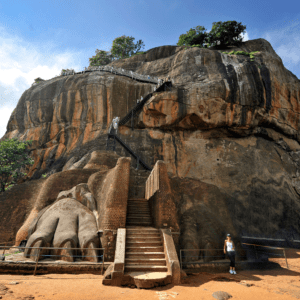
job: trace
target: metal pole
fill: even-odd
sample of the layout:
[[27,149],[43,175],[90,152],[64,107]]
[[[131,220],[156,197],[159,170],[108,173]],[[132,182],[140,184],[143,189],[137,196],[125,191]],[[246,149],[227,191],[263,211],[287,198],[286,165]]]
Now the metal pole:
[[103,275],[104,269],[104,261],[105,249],[103,249],[103,255],[102,266],[101,275]]
[[257,252],[256,247],[257,246],[254,246],[255,248],[256,259],[258,260]]
[[132,112],[131,122],[132,132],[134,130],[133,121],[133,109]]
[[4,247],[5,247],[3,251],[3,256],[4,256],[6,248],[8,242],[6,242]]
[[286,255],[284,247],[283,250],[286,262],[287,268],[289,269]]
[[182,255],[181,252],[182,254],[181,250],[182,251],[180,248],[180,268],[182,271]]
[[38,252],[37,259],[34,272],[33,276],[37,275],[36,274],[36,271],[39,259],[40,255],[40,249],[39,247]]
[[137,171],[139,168],[139,157],[137,157]]

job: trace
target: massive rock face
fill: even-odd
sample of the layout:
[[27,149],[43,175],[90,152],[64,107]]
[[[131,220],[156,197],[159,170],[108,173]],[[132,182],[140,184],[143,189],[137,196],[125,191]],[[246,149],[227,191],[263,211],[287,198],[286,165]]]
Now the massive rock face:
[[[177,209],[177,215],[180,226],[180,248],[222,247],[225,234],[228,230],[236,236],[260,236],[300,240],[300,181],[299,174],[300,154],[299,120],[300,80],[284,67],[280,58],[266,40],[259,39],[246,42],[229,50],[258,51],[252,63],[248,57],[223,54],[220,50],[167,46],[151,49],[145,54],[114,62],[110,65],[144,74],[164,77],[169,74],[173,80],[173,90],[153,94],[136,120],[134,132],[128,126],[120,126],[120,137],[152,167],[158,159],[166,162]],[[32,153],[35,163],[28,173],[28,179],[39,179],[44,172],[50,174],[71,168],[84,168],[90,159],[92,150],[105,150],[108,127],[115,116],[124,117],[139,98],[153,91],[153,84],[141,83],[125,77],[99,72],[56,78],[41,83],[25,91],[9,121],[6,134],[2,139],[16,137],[22,140],[33,140]],[[119,144],[116,151],[119,156],[129,156]]]

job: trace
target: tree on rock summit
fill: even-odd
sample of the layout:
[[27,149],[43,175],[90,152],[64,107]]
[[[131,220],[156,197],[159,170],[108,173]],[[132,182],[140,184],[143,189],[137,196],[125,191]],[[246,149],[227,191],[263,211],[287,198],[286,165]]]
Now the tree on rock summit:
[[240,33],[244,33],[246,26],[245,26],[240,23],[242,22],[238,23],[235,21],[220,22],[222,21],[218,22],[214,22],[211,30],[208,37],[208,42],[210,46],[221,46],[219,47],[234,45],[238,45],[243,39]]
[[185,34],[180,35],[179,40],[177,44],[179,46],[184,46],[182,45],[189,46],[196,45],[200,47],[203,47],[203,44],[207,41],[208,35],[205,31],[206,30],[205,27],[201,26],[196,26],[198,27],[192,28]]
[[185,34],[180,35],[179,40],[177,44],[179,46],[196,46],[202,48],[208,46],[213,46],[224,47],[232,45],[237,45],[241,42],[243,38],[240,34],[245,31],[246,27],[240,23],[234,21],[221,22],[214,22],[211,31],[208,33],[204,31],[206,30],[203,26],[199,26],[192,28]]
[[114,60],[127,58],[135,54],[139,53],[140,49],[144,47],[144,44],[142,40],[138,40],[137,43],[134,43],[135,38],[123,35],[123,36],[115,38],[113,41],[113,44],[110,51],[98,50],[97,48],[96,53],[96,55],[89,59],[90,63],[90,66],[97,66],[106,65],[113,61]]

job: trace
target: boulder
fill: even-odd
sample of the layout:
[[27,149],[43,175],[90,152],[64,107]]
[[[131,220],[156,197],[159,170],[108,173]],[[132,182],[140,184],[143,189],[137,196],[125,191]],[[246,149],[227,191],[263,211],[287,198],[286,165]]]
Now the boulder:
[[216,292],[215,292],[211,295],[215,298],[219,300],[227,300],[231,298],[233,296],[228,293],[223,291],[218,291]]

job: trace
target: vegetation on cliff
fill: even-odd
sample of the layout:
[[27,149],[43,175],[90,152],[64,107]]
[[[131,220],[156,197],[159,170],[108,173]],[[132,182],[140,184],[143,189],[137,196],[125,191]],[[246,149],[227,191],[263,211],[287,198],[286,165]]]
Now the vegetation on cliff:
[[113,61],[114,60],[127,58],[133,55],[143,53],[138,51],[142,48],[145,46],[142,40],[138,40],[137,43],[134,43],[135,38],[123,35],[123,36],[117,38],[113,40],[113,43],[110,51],[98,50],[97,48],[96,53],[96,55],[91,58],[89,58],[90,64],[90,66],[99,66],[106,65]]
[[26,145],[32,143],[32,140],[24,142],[20,141],[14,138],[5,140],[0,143],[0,192],[4,192],[7,188],[5,190],[5,186],[9,183],[12,183],[9,187],[16,182],[12,180],[17,180],[23,176],[28,174],[20,172],[22,168],[29,164],[33,164],[34,162],[28,155],[28,151],[26,151]]
[[254,54],[260,52],[258,51],[254,51],[249,53],[244,51],[235,51],[227,52],[221,51],[222,53],[230,55],[242,55],[249,56],[251,61],[254,61],[255,56],[254,55]]
[[214,22],[211,30],[209,33],[205,32],[205,27],[199,26],[192,28],[185,34],[180,35],[179,40],[177,44],[179,46],[186,46],[207,47],[214,46],[225,47],[233,45],[238,45],[242,40],[241,32],[242,34],[247,27],[235,21],[220,22]]

